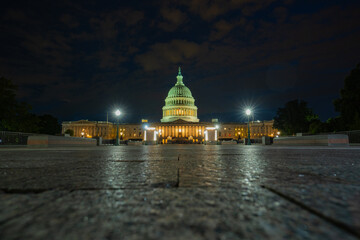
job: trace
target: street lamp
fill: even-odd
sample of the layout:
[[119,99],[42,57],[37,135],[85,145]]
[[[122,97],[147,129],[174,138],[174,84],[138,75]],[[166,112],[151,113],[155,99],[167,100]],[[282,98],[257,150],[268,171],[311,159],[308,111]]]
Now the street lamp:
[[246,114],[248,117],[248,140],[246,145],[251,145],[250,134],[250,129],[249,118],[251,114],[251,110],[250,109],[246,109]]
[[121,113],[118,109],[117,111],[116,109],[115,114],[117,117],[117,126],[116,135],[116,139],[115,146],[119,146],[119,117]]

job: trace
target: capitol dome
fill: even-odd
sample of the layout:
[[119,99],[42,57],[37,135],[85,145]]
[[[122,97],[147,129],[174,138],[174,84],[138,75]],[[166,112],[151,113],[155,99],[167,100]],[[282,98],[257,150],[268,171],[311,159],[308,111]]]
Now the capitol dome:
[[177,76],[177,80],[176,85],[172,87],[168,93],[168,95],[165,100],[165,106],[161,109],[163,109],[163,117],[160,122],[170,122],[181,119],[190,122],[199,122],[199,119],[197,117],[197,108],[195,105],[195,100],[192,95],[190,89],[184,85],[180,67],[179,66],[179,71]]
[[181,84],[177,83],[174,87],[171,88],[168,94],[168,98],[177,97],[184,97],[193,98],[191,92],[189,88],[187,87],[182,83]]

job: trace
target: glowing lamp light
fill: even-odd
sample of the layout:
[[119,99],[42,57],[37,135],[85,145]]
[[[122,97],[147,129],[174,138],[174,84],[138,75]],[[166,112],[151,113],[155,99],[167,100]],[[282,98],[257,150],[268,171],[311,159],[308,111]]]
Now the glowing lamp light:
[[116,110],[115,113],[116,116],[120,116],[121,112],[118,110]]
[[246,115],[250,116],[248,115],[251,115],[251,110],[250,109],[246,109],[246,113],[245,111]]

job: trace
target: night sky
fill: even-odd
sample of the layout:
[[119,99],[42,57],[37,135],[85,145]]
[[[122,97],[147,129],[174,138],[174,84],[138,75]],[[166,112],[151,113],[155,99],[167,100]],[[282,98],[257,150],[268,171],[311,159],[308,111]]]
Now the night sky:
[[33,112],[40,114],[49,113],[62,120],[106,120],[106,115],[109,111],[109,120],[113,120],[113,111],[117,107],[123,111],[122,122],[139,122],[143,117],[152,121],[160,121],[165,97],[176,81],[177,69],[181,66],[185,84],[189,87],[196,101],[200,121],[209,121],[213,118],[228,122],[243,121],[243,109],[247,106],[253,106],[256,119],[269,120],[275,116],[277,108],[282,107],[286,102],[297,98],[307,101],[323,121],[337,115],[331,102],[338,97],[345,78],[360,60],[360,1],[320,0],[303,1],[245,0],[214,1],[202,0],[180,1],[90,1],[9,1],[0,7],[0,75],[10,79],[19,86],[18,98],[33,105]]

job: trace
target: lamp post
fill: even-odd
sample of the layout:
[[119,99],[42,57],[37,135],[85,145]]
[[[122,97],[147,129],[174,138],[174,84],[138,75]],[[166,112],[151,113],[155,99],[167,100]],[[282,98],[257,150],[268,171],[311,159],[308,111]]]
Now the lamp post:
[[117,111],[116,109],[115,114],[117,117],[117,126],[116,135],[116,139],[115,146],[119,146],[119,117],[121,113],[118,109]]
[[246,145],[251,145],[250,134],[250,123],[249,118],[251,114],[251,110],[250,109],[246,109],[246,114],[248,117],[248,140]]

